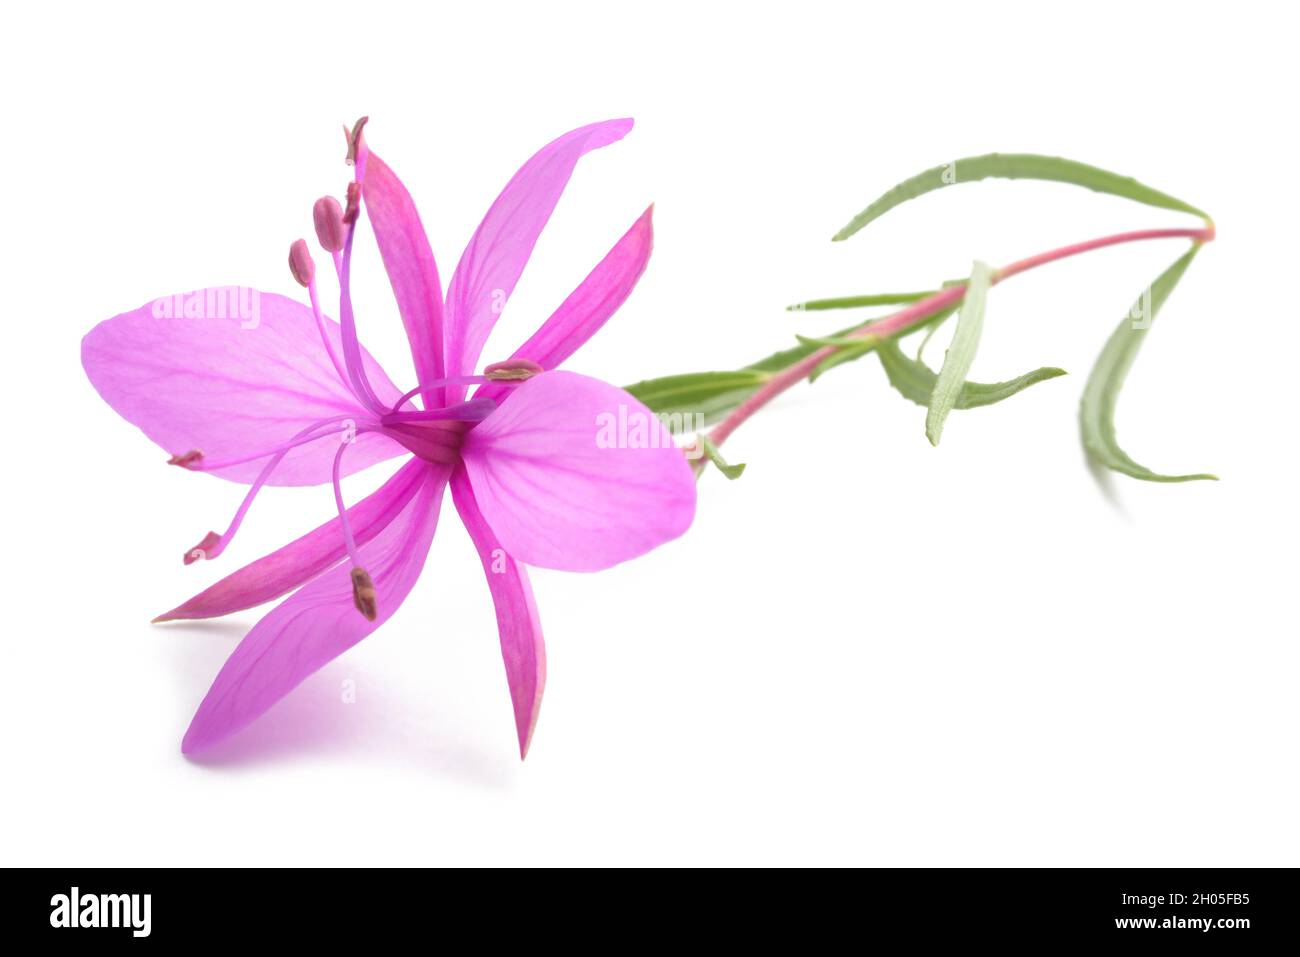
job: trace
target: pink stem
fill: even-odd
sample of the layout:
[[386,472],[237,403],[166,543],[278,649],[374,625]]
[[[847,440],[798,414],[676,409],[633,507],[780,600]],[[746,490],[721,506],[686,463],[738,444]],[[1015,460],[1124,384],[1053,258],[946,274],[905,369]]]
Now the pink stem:
[[[994,272],[993,284],[1010,277],[1048,263],[1112,245],[1152,239],[1185,238],[1201,244],[1215,239],[1214,225],[1203,228],[1158,229],[1127,232],[1066,246],[1020,260]],[[726,417],[708,436],[713,444],[718,447],[742,424],[756,412],[789,388],[809,375],[824,361],[838,351],[839,347],[827,345],[777,373]],[[895,335],[961,300],[965,292],[965,283],[951,286],[876,322],[871,323],[849,334],[851,338],[869,338]]]

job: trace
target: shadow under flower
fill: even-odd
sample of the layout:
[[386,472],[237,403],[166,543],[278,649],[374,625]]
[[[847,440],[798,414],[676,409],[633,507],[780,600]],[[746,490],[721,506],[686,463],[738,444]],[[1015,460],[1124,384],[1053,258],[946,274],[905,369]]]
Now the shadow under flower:
[[[288,765],[314,759],[346,759],[384,762],[405,767],[422,766],[476,786],[497,789],[512,786],[519,761],[510,745],[493,749],[493,741],[449,738],[437,715],[411,715],[409,702],[372,690],[383,687],[383,680],[369,678],[347,659],[332,663],[307,679],[259,719],[226,740],[198,754],[184,756],[192,766],[215,772],[244,772],[271,765]],[[224,661],[249,628],[244,622],[191,621],[161,624],[185,684],[185,708],[192,712]],[[355,694],[358,683],[368,689],[365,694]]]

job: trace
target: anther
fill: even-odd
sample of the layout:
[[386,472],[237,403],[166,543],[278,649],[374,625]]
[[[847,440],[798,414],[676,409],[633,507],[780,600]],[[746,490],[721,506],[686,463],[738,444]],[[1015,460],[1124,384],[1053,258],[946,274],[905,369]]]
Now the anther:
[[310,287],[314,277],[315,265],[305,240],[299,238],[291,245],[288,259],[290,271],[297,282],[304,287]]
[[320,245],[327,251],[333,253],[341,251],[344,245],[346,234],[343,209],[337,200],[331,196],[325,196],[318,200],[313,207],[313,217],[316,234]]
[[490,364],[484,369],[484,375],[490,381],[523,381],[545,371],[539,364],[530,360],[520,358],[507,360]]
[[193,449],[182,455],[173,455],[168,461],[169,465],[177,466],[189,469],[193,465],[194,465],[204,458],[201,450]]
[[345,210],[343,214],[343,223],[351,227],[358,219],[360,210],[361,188],[359,182],[353,181],[348,184],[346,196],[347,201]]
[[368,620],[372,622],[376,619],[377,611],[375,587],[368,573],[360,567],[354,567],[351,571],[351,577],[353,589],[354,604],[358,611]]
[[184,564],[189,565],[196,561],[205,560],[215,557],[222,537],[215,532],[210,531],[199,544],[185,553]]

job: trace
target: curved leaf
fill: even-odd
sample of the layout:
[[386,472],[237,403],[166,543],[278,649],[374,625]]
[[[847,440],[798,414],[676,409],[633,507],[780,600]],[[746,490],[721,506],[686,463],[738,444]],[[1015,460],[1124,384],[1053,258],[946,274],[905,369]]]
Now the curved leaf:
[[1217,476],[1206,473],[1179,475],[1162,475],[1136,463],[1117,444],[1114,415],[1119,393],[1154,318],[1181,278],[1200,247],[1196,245],[1161,274],[1142,295],[1109,338],[1086,383],[1080,408],[1080,425],[1083,444],[1089,457],[1100,465],[1142,480],[1162,482],[1178,482],[1198,480],[1217,480]]
[[[919,405],[928,406],[937,376],[935,372],[922,362],[909,358],[895,340],[885,340],[878,345],[877,352],[891,384],[906,398]],[[1039,382],[1065,375],[1065,370],[1053,367],[1043,367],[1008,381],[987,384],[968,381],[964,383],[955,403],[954,409],[970,409],[999,402]]]
[[698,438],[702,448],[709,461],[721,471],[727,479],[732,480],[738,479],[744,472],[746,464],[742,463],[731,465],[724,459],[716,445],[705,435],[701,434]]
[[926,424],[926,435],[933,446],[938,444],[948,415],[955,406],[975,356],[981,334],[987,293],[992,277],[992,271],[984,262],[976,261],[973,265],[971,274],[958,316],[956,329],[931,392]]
[[880,196],[831,238],[841,242],[893,208],[924,194],[954,184],[993,178],[1028,179],[1062,182],[1129,199],[1155,207],[1191,213],[1209,221],[1209,215],[1193,206],[1128,177],[1068,159],[1032,154],[1004,154],[995,153],[958,160],[929,169],[898,184]]

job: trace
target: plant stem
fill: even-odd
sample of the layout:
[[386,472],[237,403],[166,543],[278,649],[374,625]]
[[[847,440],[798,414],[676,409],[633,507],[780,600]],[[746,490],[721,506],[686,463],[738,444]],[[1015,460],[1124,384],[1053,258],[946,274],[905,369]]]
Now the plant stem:
[[[1062,247],[1017,261],[995,271],[992,284],[1048,263],[1109,246],[1145,240],[1177,238],[1191,239],[1195,244],[1214,240],[1215,230],[1212,223],[1203,228],[1157,229],[1127,232]],[[756,412],[782,393],[809,375],[825,360],[842,347],[826,346],[774,374],[769,380],[728,415],[709,435],[710,442],[719,447],[742,424]],[[966,285],[961,282],[918,301],[895,313],[849,334],[851,338],[877,338],[896,335],[960,301],[964,296]]]

